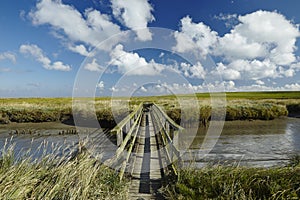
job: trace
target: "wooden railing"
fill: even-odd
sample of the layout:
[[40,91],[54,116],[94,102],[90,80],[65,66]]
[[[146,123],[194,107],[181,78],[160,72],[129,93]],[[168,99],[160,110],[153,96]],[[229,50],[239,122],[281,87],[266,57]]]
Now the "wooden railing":
[[[166,154],[169,166],[176,176],[177,174],[176,165],[175,167],[174,161],[179,160],[180,160],[180,153],[178,149],[178,134],[180,130],[183,130],[183,127],[180,126],[173,121],[160,107],[155,104],[153,104],[150,110],[150,112],[152,116],[156,133],[161,133],[157,135],[159,135]],[[167,169],[164,169],[165,173]]]
[[[111,130],[111,134],[115,134],[117,138],[117,142],[118,148],[113,158],[105,162],[106,165],[111,166],[116,163],[120,163],[118,162],[121,161],[120,172],[119,174],[120,180],[122,179],[126,169],[126,166],[128,162],[136,140],[143,112],[143,104],[140,104],[135,110],[135,111],[131,113],[118,124],[115,128]],[[123,154],[125,151],[126,153],[127,154]],[[125,150],[126,147],[126,151]]]
[[[142,103],[131,113],[118,124],[115,128],[111,130],[111,134],[115,134],[117,138],[117,142],[118,148],[113,158],[105,162],[106,165],[111,166],[117,163],[120,165],[119,172],[120,170],[119,176],[121,180],[124,175],[125,171],[135,144],[144,111],[147,110],[149,111],[152,117],[155,131],[162,142],[168,162],[168,167],[171,167],[171,170],[177,175],[176,165],[174,165],[174,161],[180,158],[179,152],[177,147],[178,143],[178,132],[183,129],[183,128],[175,123],[160,107],[155,104],[151,103]],[[164,169],[165,172],[169,169]]]
[[141,117],[143,109],[143,104],[141,103],[137,108],[119,123],[111,130],[111,133],[117,137],[117,144],[119,148],[124,141],[124,135],[128,135],[128,132],[134,127],[139,124],[136,123],[139,117]]

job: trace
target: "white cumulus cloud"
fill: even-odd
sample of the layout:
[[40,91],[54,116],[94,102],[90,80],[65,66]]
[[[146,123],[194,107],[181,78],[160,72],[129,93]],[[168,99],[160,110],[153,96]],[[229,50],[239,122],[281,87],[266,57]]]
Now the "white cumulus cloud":
[[150,60],[148,63],[145,58],[141,57],[138,53],[126,52],[124,49],[123,45],[119,44],[112,50],[110,54],[111,58],[110,64],[118,67],[118,72],[123,74],[127,73],[129,75],[159,75],[161,71],[165,69],[166,66],[162,64],[157,63],[153,60]]
[[261,80],[256,80],[255,83],[259,85],[264,85],[266,83]]
[[[300,36],[298,27],[290,21],[285,18],[282,14],[276,12],[264,11],[260,10],[255,12],[238,17],[239,23],[230,32],[220,39],[220,48],[223,49],[223,54],[228,57],[234,57],[244,59],[248,52],[250,58],[258,58],[263,56],[269,59],[274,63],[278,65],[288,65],[295,61],[295,55],[294,55],[296,39]],[[233,50],[234,48],[239,49],[240,53]],[[226,48],[227,45],[231,48]]]
[[83,44],[79,44],[81,45],[71,45],[69,46],[69,50],[74,51],[72,52],[79,53],[80,55],[87,56],[92,56],[91,53],[92,52],[89,52]]
[[104,66],[103,68],[100,64],[97,63],[97,59],[93,58],[92,62],[88,63],[84,66],[84,70],[85,69],[92,72],[100,72],[104,70]]
[[296,83],[292,84],[288,84],[284,85],[284,86],[282,90],[296,91],[300,91],[300,84]]
[[16,58],[15,54],[14,54],[10,52],[2,52],[4,53],[0,53],[0,60],[7,60],[5,59],[12,61],[10,62],[16,63]]
[[110,88],[110,91],[115,92],[119,92],[119,89],[116,87],[114,86]]
[[[73,42],[81,42],[91,46],[95,46],[109,37],[115,34],[120,33],[120,27],[112,22],[109,16],[105,14],[100,13],[100,11],[91,9],[87,9],[84,14],[84,16],[77,10],[73,7],[69,5],[63,4],[61,0],[56,1],[50,0],[41,0],[36,4],[36,8],[31,11],[29,15],[34,25],[39,25],[48,24],[52,26],[54,31],[59,31],[64,33],[66,38]],[[78,52],[85,54],[82,46],[72,49]]]
[[68,65],[63,64],[61,61],[57,61],[52,63],[50,59],[46,56],[44,54],[43,50],[36,45],[32,44],[27,44],[29,45],[21,45],[19,49],[22,54],[30,55],[34,57],[36,60],[37,61],[41,63],[45,69],[50,70],[69,71],[71,70],[71,67]]
[[267,50],[265,46],[257,42],[250,41],[239,33],[234,30],[231,31],[231,32],[224,35],[223,37],[219,38],[219,41],[215,48],[213,53],[216,55],[224,55],[227,60],[244,59],[248,59],[261,58],[266,56],[267,54]]
[[[296,39],[300,36],[299,27],[280,13],[267,11],[258,10],[258,11],[244,15],[225,15],[223,14],[216,18],[223,20],[235,19],[235,24],[228,33],[220,36],[206,25],[201,22],[196,23],[189,17],[185,17],[181,19],[180,31],[176,31],[174,35],[177,44],[172,48],[178,52],[197,52],[203,55],[211,54],[219,59],[216,70],[211,73],[219,71],[224,79],[229,81],[241,79],[246,80],[258,80],[264,78],[293,77],[300,70],[299,65],[299,58],[297,59],[295,54],[296,50]],[[186,75],[189,72],[185,71]]]
[[147,27],[148,22],[153,22],[154,18],[150,11],[154,11],[148,0],[111,0],[113,12],[114,16],[120,20],[123,24],[129,28],[133,29],[136,33],[139,40],[145,41],[147,40],[151,40],[152,36],[151,32],[150,31]]
[[139,89],[143,92],[147,92],[147,89],[143,86]]
[[206,74],[206,72],[203,67],[201,63],[199,62],[198,62],[194,65],[192,65],[188,63],[182,63],[180,64],[181,70],[185,77],[196,78],[204,79]]
[[194,23],[191,18],[189,16],[182,18],[181,21],[180,31],[175,31],[174,36],[176,40],[176,45],[173,49],[178,52],[180,52],[199,51],[202,56],[204,56],[211,52],[211,51],[213,47],[217,41],[217,32],[213,31],[207,26],[203,23],[202,22],[198,23]]
[[102,81],[101,81],[95,86],[101,90],[104,90],[105,86],[104,82]]
[[241,78],[241,73],[237,70],[230,68],[226,66],[222,63],[218,63],[217,66],[216,71],[212,72],[216,74],[220,74],[224,80],[237,80]]
[[230,27],[231,27],[237,23],[237,19],[238,15],[236,14],[228,14],[220,13],[219,15],[215,15],[214,18],[214,19],[221,20],[225,22],[225,26],[229,28]]

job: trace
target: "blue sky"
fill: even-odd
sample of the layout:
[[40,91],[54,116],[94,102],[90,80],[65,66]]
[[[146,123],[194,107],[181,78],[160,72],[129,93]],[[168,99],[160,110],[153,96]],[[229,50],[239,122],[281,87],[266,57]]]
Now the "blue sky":
[[[81,91],[79,95],[90,95],[94,93],[101,96],[118,95],[136,95],[174,93],[207,92],[209,88],[220,88],[227,91],[239,91],[300,90],[300,45],[299,34],[300,15],[299,11],[300,5],[299,0],[187,0],[126,0],[84,0],[80,1],[68,0],[42,0],[38,1],[28,0],[2,0],[0,8],[0,97],[49,97],[72,96],[73,91]],[[169,37],[163,42],[167,47],[163,49],[141,49],[141,47],[150,47],[158,37]],[[98,44],[117,34],[117,36],[109,40],[109,44],[100,46]],[[152,27],[159,27],[169,30],[160,32]],[[197,59],[191,62],[186,58],[191,56]],[[125,37],[126,31],[131,33]],[[124,86],[123,80],[127,80]]]

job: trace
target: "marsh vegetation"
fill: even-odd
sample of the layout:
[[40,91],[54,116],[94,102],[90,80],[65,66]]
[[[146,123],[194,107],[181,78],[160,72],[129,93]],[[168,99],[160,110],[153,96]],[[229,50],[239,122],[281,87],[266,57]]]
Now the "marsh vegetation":
[[[226,93],[227,98],[226,115],[226,120],[269,120],[284,116],[298,116],[300,112],[300,92],[253,92],[249,93]],[[73,117],[72,107],[72,98],[29,98],[27,99],[0,99],[0,124],[4,124],[12,122],[48,122],[59,121],[61,122],[72,121]],[[151,101],[156,103],[163,108],[170,117],[179,124],[181,117],[181,109],[176,96],[171,96],[151,97],[133,97],[129,100],[122,98],[112,100],[109,98],[98,98],[90,100],[84,100],[81,106],[73,108],[77,114],[84,119],[88,119],[96,113],[97,118],[103,128],[111,128],[116,125],[116,121],[121,120],[138,105],[142,102]],[[186,121],[186,123],[192,123],[196,120],[199,120],[201,125],[205,126],[209,123],[211,116],[212,108],[210,104],[210,94],[197,94],[200,112],[195,112],[194,104],[187,101],[186,107],[190,107]],[[180,98],[189,99],[190,95],[181,95]],[[129,108],[123,107],[129,104]],[[112,111],[112,105],[115,109]]]
[[16,160],[14,157],[13,148],[8,148],[7,151],[3,152],[0,161],[0,199],[56,199],[127,199],[127,180],[120,181],[117,173],[113,170],[103,165],[97,160],[91,157],[87,154],[83,152],[70,160],[62,162],[59,160],[53,159],[52,155],[45,156],[43,159],[34,161],[29,157],[24,157]]
[[[95,159],[84,152],[65,162],[60,162],[47,156],[40,160],[33,162],[30,157],[26,157],[15,159],[13,148],[2,152],[0,159],[0,199],[40,199],[44,198],[51,199],[127,199],[129,183],[126,179],[120,182],[116,171],[104,166]],[[300,173],[299,156],[295,156],[287,167],[253,168],[237,166],[212,165],[199,169],[188,167],[179,170],[179,175],[176,180],[164,186],[161,191],[167,199],[296,199],[300,197]],[[300,109],[300,92],[285,92],[279,93],[227,93],[226,120],[270,120],[290,115],[299,117]],[[0,123],[25,122],[72,122],[72,98],[31,98],[29,99],[0,99]],[[172,119],[179,123],[181,119],[181,109],[175,96],[165,96],[163,97],[134,97],[129,100],[119,98],[113,105],[118,109],[111,111],[112,101],[108,98],[97,98],[88,105],[84,103],[77,110],[81,117],[88,119],[94,114],[90,108],[94,108],[97,118],[101,125],[110,128],[116,124],[115,119],[121,119],[142,102],[151,101],[156,103],[163,108]],[[200,114],[193,109],[193,104],[188,105],[189,111],[187,122],[192,124],[199,116],[201,126],[207,126],[210,120],[212,111],[209,94],[198,94],[197,96],[200,107]],[[77,133],[72,129],[68,129],[63,132],[56,133],[70,136]],[[27,129],[12,132],[13,135],[34,133]],[[124,100],[129,106],[129,110],[124,107]],[[190,95],[182,96],[188,99]]]
[[162,190],[167,199],[188,199],[192,200],[197,199],[238,199],[236,200],[245,199],[300,199],[300,173],[299,156],[298,156],[292,160],[292,164],[288,166],[279,168],[257,168],[235,167],[229,167],[218,165],[205,167],[201,169],[189,168],[181,169],[179,172],[178,180],[174,183],[165,186]]
[[[84,152],[79,153],[73,158],[63,162],[54,159],[49,155],[40,160],[33,161],[28,157],[21,158],[16,160],[13,155],[13,148],[8,148],[0,158],[0,199],[66,199],[128,199],[129,179],[120,180],[117,172],[103,165],[93,158]],[[165,183],[159,192],[164,195],[166,199],[199,199],[298,199],[300,196],[300,161],[299,156],[295,156],[290,159],[290,164],[284,167],[262,168],[252,168],[236,166],[210,165],[206,167],[199,169],[188,167],[180,169],[177,177]]]

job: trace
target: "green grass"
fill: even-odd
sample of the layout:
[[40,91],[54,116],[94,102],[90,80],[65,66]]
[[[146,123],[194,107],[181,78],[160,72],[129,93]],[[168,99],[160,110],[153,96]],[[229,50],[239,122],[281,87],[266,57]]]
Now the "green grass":
[[165,186],[162,190],[167,199],[188,199],[192,200],[197,199],[234,199],[238,200],[255,199],[300,199],[300,166],[298,161],[298,165],[279,168],[256,168],[236,167],[214,166],[207,167],[200,169],[188,168],[180,170],[179,173],[178,180],[175,182]]
[[286,116],[288,115],[288,111],[286,107],[286,106],[274,104],[272,103],[258,103],[260,104],[254,103],[249,103],[245,104],[230,105],[227,107],[226,116],[226,120],[253,120],[257,119],[264,120],[271,120],[277,118],[281,116]]
[[[272,91],[268,92],[226,92],[226,97],[228,100],[237,99],[249,99],[253,100],[272,99],[300,99],[300,92],[296,91],[278,91],[280,92],[275,91]],[[195,95],[199,98],[210,98],[210,94],[208,93],[198,93]]]
[[[268,92],[227,92],[223,94],[225,94],[227,99],[229,100],[240,99],[262,100],[263,99],[300,99],[300,92],[298,91],[272,91]],[[189,98],[190,97],[195,96],[199,99],[206,99],[211,97],[209,93],[197,93],[194,95],[188,95],[190,94],[184,95],[176,95],[181,98],[185,97]],[[158,98],[169,99],[174,99],[177,97],[174,95],[168,95],[166,96],[161,96]],[[155,96],[154,99],[156,98]]]
[[[51,200],[58,199],[128,199],[128,191],[129,183],[127,179],[120,181],[117,173],[103,165],[83,152],[71,160],[62,163],[52,159],[51,155],[40,161],[32,162],[31,158],[20,159],[16,162],[13,156],[13,149],[5,150],[0,158],[0,199],[47,199]],[[218,166],[210,166],[199,169],[191,168],[180,169],[177,179],[170,179],[159,191],[168,199],[188,199],[192,200],[197,199],[235,199],[239,200],[254,199],[300,199],[300,156],[296,156],[291,159],[291,164],[285,167],[267,168],[257,168]]]
[[[288,115],[288,113],[292,114],[296,116],[300,113],[300,92],[236,92],[232,93],[226,93],[227,99],[227,103],[226,120],[248,120],[257,119],[268,120]],[[20,98],[18,99],[0,99],[0,124],[12,122],[38,122],[61,121],[71,120],[73,116],[72,111],[72,98]],[[87,119],[94,115],[89,108],[95,107],[97,119],[104,128],[111,128],[115,125],[114,117],[121,119],[128,113],[124,107],[126,98],[120,98],[114,99],[117,103],[117,113],[113,116],[111,109],[112,103],[111,98],[107,97],[92,99],[79,98],[79,100],[87,100],[82,102],[82,108],[79,103],[78,113],[80,116]],[[139,97],[134,97],[130,98],[129,105],[131,110],[142,102],[154,102],[163,107],[169,116],[175,121],[179,123],[181,116],[181,111],[177,97],[172,94],[167,96]],[[210,94],[208,93],[196,94],[200,106],[200,121],[202,125],[207,125],[211,117]],[[191,111],[186,122],[191,122],[199,117],[194,115],[194,105],[192,102],[189,106]],[[178,95],[178,98],[190,99],[192,95]]]
[[269,99],[300,99],[300,92],[289,92],[291,91],[284,92],[280,91],[282,92],[234,92],[226,93],[226,97],[229,99],[250,99],[254,100]]
[[40,161],[34,163],[28,158],[24,158],[15,163],[12,151],[6,151],[0,159],[0,199],[21,199],[44,199],[53,200],[58,199],[62,200],[66,199],[127,199],[127,195],[128,187],[127,180],[120,181],[118,175],[115,171],[110,169],[84,153],[80,154],[72,160],[67,162],[60,164],[55,160],[46,158]]

